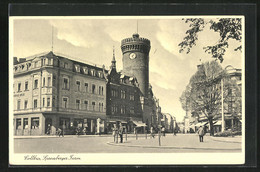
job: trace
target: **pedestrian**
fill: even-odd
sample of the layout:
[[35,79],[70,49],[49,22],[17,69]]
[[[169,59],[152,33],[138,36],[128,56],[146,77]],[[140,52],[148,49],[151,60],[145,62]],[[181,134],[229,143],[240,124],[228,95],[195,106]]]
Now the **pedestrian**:
[[50,123],[49,125],[48,123],[47,131],[47,135],[50,135],[51,129]]
[[151,138],[154,138],[154,134],[153,127],[150,128]]
[[165,135],[165,127],[162,127],[162,133],[164,137]]
[[57,130],[57,135],[60,137],[62,133],[62,131],[59,127]]
[[116,134],[117,130],[116,125],[115,123],[114,126],[112,129],[112,134],[114,138],[114,143],[116,140]]
[[174,135],[175,137],[177,132],[177,131],[176,127],[173,131]]
[[65,132],[66,127],[64,123],[62,126],[62,137],[64,137],[65,133]]
[[200,142],[203,142],[203,138],[204,134],[205,134],[204,129],[201,125],[200,128],[198,130],[199,138]]
[[123,143],[123,128],[121,122],[120,125],[118,132],[120,137],[120,143]]

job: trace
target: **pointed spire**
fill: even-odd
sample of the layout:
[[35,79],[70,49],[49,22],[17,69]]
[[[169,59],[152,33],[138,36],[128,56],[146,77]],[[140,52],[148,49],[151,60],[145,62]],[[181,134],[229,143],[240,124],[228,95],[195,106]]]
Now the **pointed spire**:
[[111,62],[112,64],[111,63],[111,68],[112,68],[116,69],[116,65],[115,54],[114,45],[113,48],[113,57]]

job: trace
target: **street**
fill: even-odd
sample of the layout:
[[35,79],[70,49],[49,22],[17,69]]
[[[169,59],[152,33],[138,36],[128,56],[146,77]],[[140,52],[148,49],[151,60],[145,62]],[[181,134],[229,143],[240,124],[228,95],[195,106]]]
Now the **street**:
[[[210,136],[204,136],[204,142],[199,143],[199,137],[195,134],[187,134],[189,135],[180,134],[174,137],[171,133],[165,136],[167,137],[161,137],[161,146],[159,146],[159,141],[158,136],[152,138],[148,135],[147,140],[145,135],[139,135],[137,141],[135,135],[129,135],[126,142],[124,136],[124,143],[113,143],[113,136],[76,136],[54,137],[24,138],[14,138],[14,152],[17,153],[171,153],[175,152],[178,153],[183,152],[187,153],[192,152],[241,152],[241,142],[229,141],[233,139],[219,138],[213,138]],[[232,140],[240,140],[235,138]]]

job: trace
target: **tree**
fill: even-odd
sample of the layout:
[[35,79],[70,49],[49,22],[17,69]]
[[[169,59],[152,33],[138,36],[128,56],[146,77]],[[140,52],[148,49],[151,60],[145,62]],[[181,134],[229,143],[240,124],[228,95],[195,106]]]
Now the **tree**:
[[240,50],[241,52],[242,48],[241,42],[242,38],[242,31],[241,18],[221,18],[216,20],[218,21],[210,20],[208,21],[204,19],[200,18],[189,18],[185,20],[185,23],[189,23],[189,25],[190,29],[186,31],[186,35],[187,35],[179,45],[180,49],[179,51],[180,53],[186,51],[187,55],[190,52],[192,47],[196,45],[196,41],[198,40],[198,33],[203,31],[206,25],[210,25],[210,29],[216,32],[218,32],[220,37],[218,41],[213,45],[211,45],[204,47],[206,53],[211,54],[213,58],[218,60],[221,62],[225,59],[222,57],[224,57],[227,47],[228,49],[229,44],[229,40],[232,39],[239,41],[241,45],[234,49],[234,51]]
[[[224,79],[224,102],[229,101],[229,92],[230,94],[229,88],[232,88],[237,95],[240,94],[239,89],[235,81],[229,78],[227,73],[222,68],[217,61],[213,60],[214,61],[204,63],[198,66],[197,72],[192,76],[188,85],[187,85],[180,98],[180,101],[184,110],[188,110],[192,112],[192,114],[202,115],[203,113],[207,119],[210,125],[210,134],[214,136],[213,124],[213,120],[217,118],[220,114],[221,110],[221,85],[220,83],[221,79]],[[235,103],[238,100],[234,100]]]

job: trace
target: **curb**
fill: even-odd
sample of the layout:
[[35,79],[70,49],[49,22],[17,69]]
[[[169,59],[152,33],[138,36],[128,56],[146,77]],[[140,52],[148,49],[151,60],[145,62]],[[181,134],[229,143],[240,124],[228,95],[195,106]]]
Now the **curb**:
[[220,140],[212,138],[213,141],[221,142],[230,143],[240,143],[241,145],[242,141],[241,142],[239,141],[232,141]]
[[108,145],[116,146],[131,147],[149,148],[153,148],[168,149],[188,149],[203,150],[238,150],[242,151],[242,149],[240,148],[235,148],[225,149],[221,148],[223,149],[219,148],[204,148],[206,147],[202,148],[204,147],[200,148],[189,147],[185,147],[169,146],[157,146],[141,145],[127,145],[123,143],[122,144],[120,143],[121,144],[116,144],[112,142],[107,142]]

